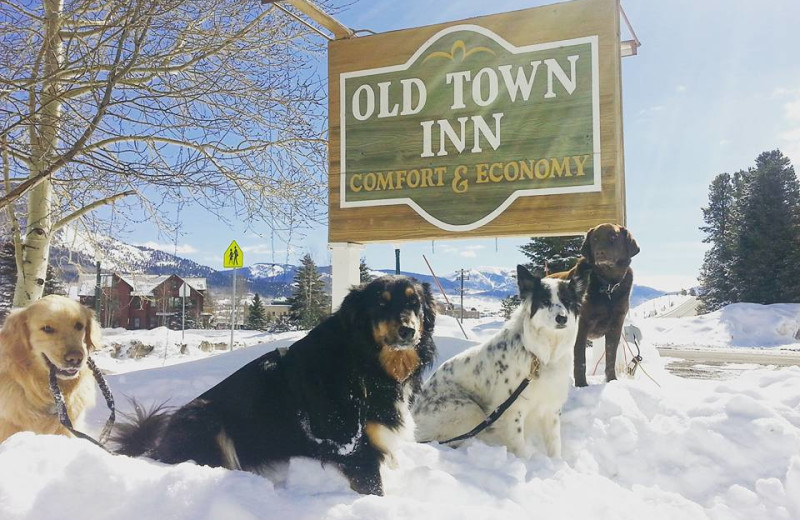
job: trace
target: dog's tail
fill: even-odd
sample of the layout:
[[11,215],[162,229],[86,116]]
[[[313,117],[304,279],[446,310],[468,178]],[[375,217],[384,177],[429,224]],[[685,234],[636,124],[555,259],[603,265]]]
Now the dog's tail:
[[148,410],[133,399],[130,400],[135,413],[129,414],[122,414],[128,422],[117,425],[111,439],[118,447],[114,450],[118,454],[135,457],[147,454],[156,446],[169,419],[169,412],[166,403],[155,405]]

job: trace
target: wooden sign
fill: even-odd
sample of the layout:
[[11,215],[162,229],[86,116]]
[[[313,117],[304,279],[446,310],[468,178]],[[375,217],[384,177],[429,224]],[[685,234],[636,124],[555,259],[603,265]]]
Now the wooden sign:
[[623,177],[618,0],[580,0],[566,3],[433,26],[331,42],[329,49],[330,181],[329,242],[373,242],[491,236],[577,234],[603,221],[625,223]]

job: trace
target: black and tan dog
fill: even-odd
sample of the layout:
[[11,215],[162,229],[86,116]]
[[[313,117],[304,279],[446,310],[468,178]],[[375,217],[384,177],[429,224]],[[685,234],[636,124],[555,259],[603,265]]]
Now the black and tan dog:
[[390,456],[398,440],[414,441],[414,424],[408,406],[421,385],[421,372],[434,360],[435,348],[432,338],[435,316],[431,287],[406,277],[385,276],[349,292],[339,310],[287,349],[262,355],[172,414],[138,412],[138,421],[121,427],[118,435],[119,453],[135,456],[146,455],[169,464],[192,460],[196,463],[262,473],[275,463],[297,456],[311,457],[335,465],[349,478],[352,488],[360,493],[383,494],[379,464]]
[[607,381],[616,380],[616,355],[625,318],[629,309],[629,300],[633,282],[633,273],[630,267],[631,258],[640,252],[640,248],[628,230],[622,226],[606,223],[589,230],[582,245],[581,252],[582,257],[570,271],[551,274],[550,277],[564,279],[576,278],[582,280],[586,291],[583,299],[574,353],[574,378],[576,386],[586,386],[586,357],[585,352],[587,340],[605,337],[605,375]]

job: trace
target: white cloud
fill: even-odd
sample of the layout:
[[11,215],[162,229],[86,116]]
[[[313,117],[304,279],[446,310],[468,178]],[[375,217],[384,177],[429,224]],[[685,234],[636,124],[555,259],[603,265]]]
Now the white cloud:
[[653,106],[641,109],[638,112],[638,116],[643,117],[648,117],[653,115],[664,110],[665,108],[662,104]]
[[477,254],[475,250],[469,249],[461,251],[460,256],[466,258],[477,258]]
[[189,244],[179,244],[176,249],[175,244],[165,244],[151,241],[140,243],[136,245],[162,251],[172,254],[183,255],[197,253],[198,251],[195,247]]
[[634,278],[634,283],[637,285],[645,286],[668,292],[678,291],[682,289],[689,289],[700,284],[695,276],[685,275],[676,275],[654,274],[645,273],[637,271]]
[[785,117],[791,121],[796,121],[800,122],[800,95],[798,95],[798,98],[785,104],[784,107],[785,113]]
[[686,86],[681,84],[676,86],[676,91],[679,92],[684,92],[688,89],[687,88]]
[[257,255],[262,254],[272,254],[272,249],[265,244],[257,244],[255,245],[249,245],[241,246],[243,252]]
[[783,87],[777,87],[773,92],[773,97],[784,97],[791,96],[800,95],[800,89],[787,88]]
[[796,166],[800,165],[800,90],[786,91],[788,95],[794,97],[783,105],[784,113],[784,119],[786,122],[786,130],[780,133],[779,137],[781,141],[780,147],[783,153],[788,156],[791,162]]
[[779,136],[783,143],[780,148],[783,153],[788,156],[793,165],[800,167],[800,126],[799,126],[782,133]]

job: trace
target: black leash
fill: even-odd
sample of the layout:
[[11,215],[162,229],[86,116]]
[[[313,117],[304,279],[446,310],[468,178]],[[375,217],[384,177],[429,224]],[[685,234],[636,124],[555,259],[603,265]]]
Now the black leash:
[[75,436],[79,438],[84,439],[107,451],[104,445],[107,441],[113,427],[115,420],[115,405],[113,396],[102,374],[94,362],[91,358],[87,358],[87,365],[91,370],[96,381],[102,392],[110,411],[110,415],[105,424],[101,433],[99,442],[88,435],[74,429],[71,421],[68,415],[65,402],[60,387],[58,386],[57,369],[45,356],[45,359],[50,368],[49,383],[50,390],[53,396],[56,406],[56,410],[61,424],[66,428]]
[[513,393],[490,414],[485,420],[468,432],[453,438],[443,441],[439,441],[440,444],[446,444],[474,437],[490,426],[500,418],[503,414],[516,400],[527,387],[533,379],[538,379],[541,365],[539,358],[534,355],[531,365],[531,371],[522,381]]

